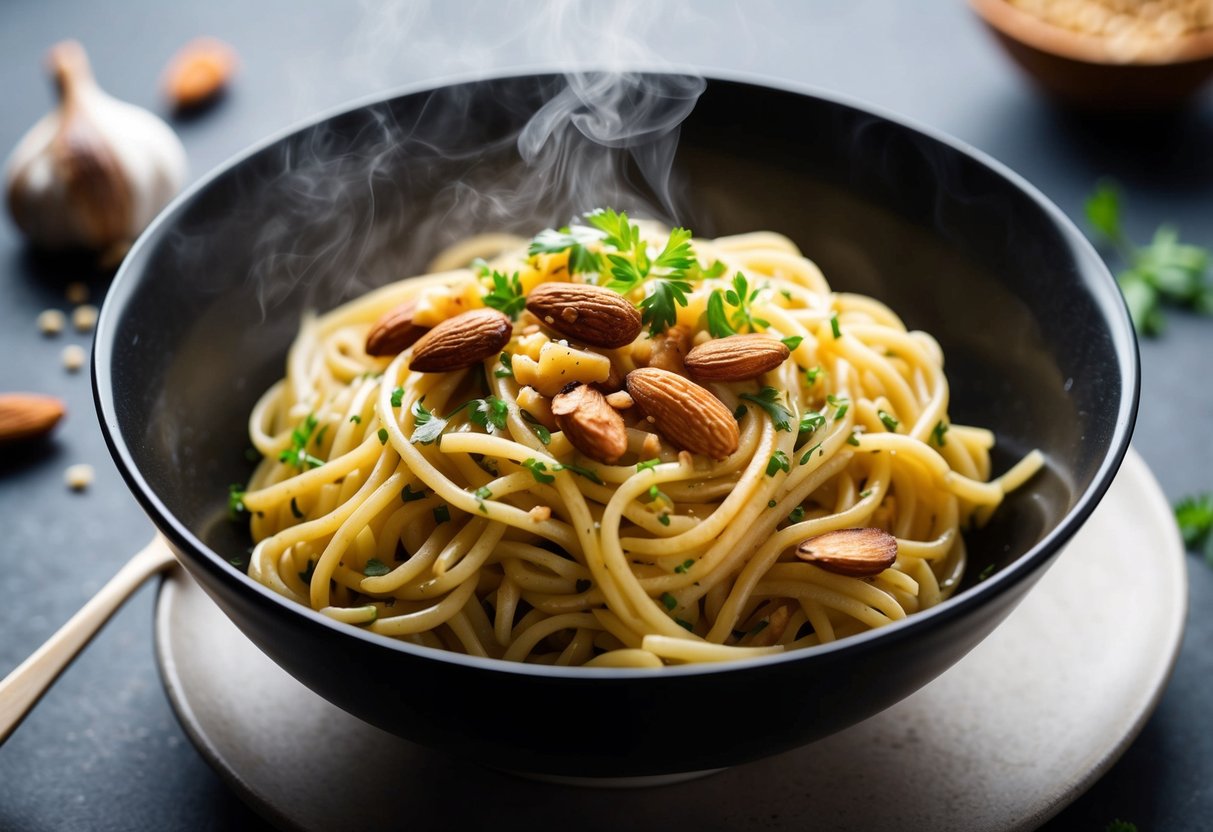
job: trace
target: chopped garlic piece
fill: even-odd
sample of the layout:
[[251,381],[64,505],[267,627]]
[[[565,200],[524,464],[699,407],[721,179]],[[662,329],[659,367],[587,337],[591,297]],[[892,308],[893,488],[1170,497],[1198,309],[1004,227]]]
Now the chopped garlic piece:
[[88,304],[84,304],[75,308],[72,314],[72,322],[77,331],[82,332],[88,332],[92,330],[96,323],[98,316],[98,311],[97,307]]
[[56,309],[47,309],[40,313],[37,318],[37,325],[40,331],[45,335],[51,336],[59,334],[63,330],[65,323],[65,317],[63,313]]
[[70,465],[65,472],[65,481],[69,488],[76,491],[82,491],[89,487],[94,481],[94,470],[92,466],[84,463]]
[[87,360],[87,354],[83,347],[75,344],[72,344],[65,347],[62,352],[62,362],[65,368],[70,372],[76,372],[84,366]]

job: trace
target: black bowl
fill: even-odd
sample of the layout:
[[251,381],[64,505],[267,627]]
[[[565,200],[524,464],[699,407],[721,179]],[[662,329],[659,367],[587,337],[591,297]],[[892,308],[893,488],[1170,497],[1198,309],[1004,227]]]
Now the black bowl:
[[[101,311],[94,356],[94,389],[106,439],[132,490],[196,579],[252,641],[302,682],[340,707],[395,734],[486,763],[525,772],[596,777],[657,775],[729,766],[798,746],[848,726],[907,696],[961,658],[1011,611],[1088,516],[1108,486],[1128,446],[1138,395],[1137,345],[1120,295],[1098,256],[1060,211],[1015,174],[957,142],[835,97],[729,80],[711,80],[682,128],[670,191],[643,184],[644,154],[592,147],[571,129],[564,161],[588,153],[608,175],[560,187],[521,166],[514,135],[564,84],[558,76],[527,76],[447,85],[355,107],[264,144],[207,177],[162,214],[129,254]],[[727,664],[644,670],[557,668],[511,664],[426,649],[345,626],[279,597],[230,565],[249,545],[224,518],[227,485],[247,478],[247,414],[258,395],[283,372],[285,352],[306,305],[323,307],[414,271],[451,238],[486,228],[533,232],[598,203],[668,212],[703,236],[767,228],[788,234],[820,265],[835,288],[866,293],[888,302],[912,327],[933,332],[946,353],[954,420],[995,430],[998,469],[1033,447],[1045,452],[1048,468],[1005,502],[987,528],[969,539],[972,561],[964,587],[949,601],[897,624],[815,649]]]

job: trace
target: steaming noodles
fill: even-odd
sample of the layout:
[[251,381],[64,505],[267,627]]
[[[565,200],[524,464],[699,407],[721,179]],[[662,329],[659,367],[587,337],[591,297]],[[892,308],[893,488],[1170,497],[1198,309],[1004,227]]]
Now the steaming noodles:
[[1037,451],[990,481],[990,431],[950,423],[942,351],[928,333],[908,331],[892,311],[869,297],[832,292],[818,268],[781,235],[764,232],[701,241],[605,210],[527,242],[495,235],[470,240],[440,257],[432,274],[395,283],[303,324],[288,356],[286,376],[267,391],[250,416],[250,436],[263,459],[232,507],[248,517],[255,542],[248,574],[280,593],[341,621],[419,644],[493,658],[564,665],[629,666],[724,660],[816,645],[894,622],[942,601],[956,588],[966,563],[961,529],[984,519],[1042,464]]

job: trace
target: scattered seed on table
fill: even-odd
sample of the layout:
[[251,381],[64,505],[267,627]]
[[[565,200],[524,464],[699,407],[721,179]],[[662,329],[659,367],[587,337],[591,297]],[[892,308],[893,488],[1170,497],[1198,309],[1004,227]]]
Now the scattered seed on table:
[[63,330],[65,323],[65,317],[63,313],[56,309],[46,309],[39,314],[36,319],[38,328],[44,335],[51,336],[57,335]]

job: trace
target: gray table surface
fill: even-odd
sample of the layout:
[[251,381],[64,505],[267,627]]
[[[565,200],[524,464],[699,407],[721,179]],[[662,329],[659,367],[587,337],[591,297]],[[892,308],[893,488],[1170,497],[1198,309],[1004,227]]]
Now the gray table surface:
[[[203,116],[176,124],[197,177],[250,144],[324,109],[394,87],[457,73],[558,66],[561,61],[611,55],[762,74],[842,92],[953,134],[1018,170],[1077,220],[1084,196],[1099,176],[1112,175],[1126,187],[1130,235],[1144,240],[1160,221],[1174,221],[1193,242],[1213,244],[1213,88],[1183,115],[1133,123],[1086,118],[1059,111],[1041,99],[998,49],[961,0],[818,0],[802,3],[586,4],[576,10],[602,23],[605,35],[592,41],[547,37],[554,23],[538,3],[370,3],[213,0],[189,6],[143,0],[116,2],[8,0],[0,5],[1,151],[10,147],[51,104],[42,62],[46,47],[67,36],[84,41],[102,85],[120,98],[159,110],[157,78],[170,53],[193,35],[212,34],[233,43],[244,63],[230,96]],[[87,373],[67,374],[58,358],[65,343],[88,345],[88,336],[40,337],[33,320],[44,307],[66,308],[62,288],[87,270],[32,257],[10,224],[0,221],[0,390],[44,391],[66,399],[70,413],[51,444],[31,452],[0,451],[0,675],[15,666],[100,587],[152,532],[110,460],[95,419]],[[180,830],[267,828],[210,770],[179,728],[161,687],[152,652],[153,587],[148,586],[121,611],[0,751],[0,830]],[[1188,631],[1178,665],[1156,712],[1126,754],[1091,790],[1045,828],[1102,830],[1114,817],[1135,822],[1141,831],[1208,828],[1213,812],[1213,726],[1207,690],[1213,671],[1212,567],[1189,555],[1191,601]],[[1175,312],[1165,337],[1142,344],[1143,395],[1135,442],[1171,499],[1213,487],[1213,390],[1204,367],[1213,350],[1213,321]],[[76,461],[96,466],[96,483],[83,495],[66,490],[62,471]],[[94,298],[103,295],[105,281],[93,279]]]

